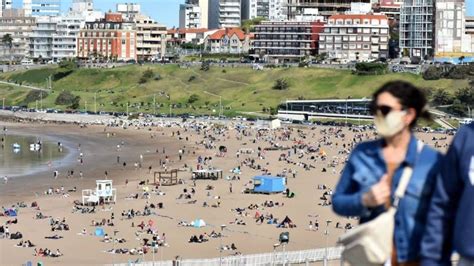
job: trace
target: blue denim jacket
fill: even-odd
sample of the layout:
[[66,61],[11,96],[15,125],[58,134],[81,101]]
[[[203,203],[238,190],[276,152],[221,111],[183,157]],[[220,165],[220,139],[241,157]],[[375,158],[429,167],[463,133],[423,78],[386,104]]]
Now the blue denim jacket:
[[[410,141],[405,160],[396,170],[392,180],[391,192],[393,196],[402,174],[404,166],[409,165],[413,167],[413,173],[404,196],[400,201],[395,217],[394,243],[397,251],[398,262],[406,262],[419,260],[421,239],[423,234],[430,200],[438,171],[438,162],[441,158],[441,154],[425,145],[420,154],[417,150],[417,140],[413,135]],[[333,195],[333,209],[337,214],[345,216],[359,216],[362,223],[370,221],[385,211],[385,207],[367,208],[362,205],[362,195],[369,190],[371,186],[377,183],[386,172],[386,164],[383,158],[382,151],[384,143],[384,139],[360,143],[352,152]]]

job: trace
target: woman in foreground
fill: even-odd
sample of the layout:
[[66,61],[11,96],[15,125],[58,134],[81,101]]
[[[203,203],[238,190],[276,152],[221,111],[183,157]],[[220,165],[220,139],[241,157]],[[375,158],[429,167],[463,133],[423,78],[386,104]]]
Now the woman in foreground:
[[438,170],[438,162],[441,158],[440,154],[429,147],[421,145],[412,132],[419,117],[429,118],[426,98],[420,90],[409,83],[400,81],[387,83],[374,93],[371,110],[374,116],[374,122],[380,138],[374,141],[363,142],[354,149],[344,170],[333,196],[333,209],[337,214],[345,216],[359,217],[361,223],[371,221],[390,207],[394,199],[394,192],[397,187],[405,167],[409,166],[413,169],[413,173],[406,189],[404,197],[400,200],[395,217],[395,224],[391,265],[409,266],[418,265],[420,260],[420,245],[429,204]]

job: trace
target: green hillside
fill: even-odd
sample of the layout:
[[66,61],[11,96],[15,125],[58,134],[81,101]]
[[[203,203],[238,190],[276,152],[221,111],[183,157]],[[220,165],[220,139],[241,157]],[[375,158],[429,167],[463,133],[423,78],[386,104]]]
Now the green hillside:
[[[143,66],[132,65],[111,69],[77,69],[67,76],[53,82],[53,92],[43,100],[43,106],[67,109],[67,106],[57,106],[53,103],[60,92],[66,90],[81,97],[80,110],[84,109],[87,101],[88,110],[94,110],[94,95],[97,95],[97,110],[114,111],[125,111],[128,101],[130,105],[129,112],[143,111],[153,113],[153,98],[156,94],[157,113],[168,113],[170,102],[173,106],[172,113],[181,113],[211,114],[213,109],[217,109],[220,98],[203,93],[205,91],[222,96],[222,100],[227,116],[241,112],[260,112],[264,108],[274,108],[281,102],[287,99],[344,98],[350,96],[354,98],[370,97],[371,93],[385,82],[400,79],[410,81],[421,87],[430,88],[444,88],[450,91],[467,86],[467,80],[449,80],[425,81],[420,76],[412,74],[391,74],[376,76],[357,76],[346,70],[306,68],[285,68],[267,69],[259,71],[241,67],[236,68],[211,66],[210,71],[201,71],[199,67],[181,68],[176,65],[149,65]],[[56,67],[10,73],[0,75],[0,79],[46,87],[46,79],[60,70]],[[6,97],[6,105],[20,105],[28,93],[27,89],[14,88],[7,85],[0,85],[0,98]],[[290,86],[287,90],[273,90],[276,79],[286,79]],[[138,83],[147,69],[154,71],[152,77],[142,84]],[[189,105],[190,95],[198,95],[193,97]],[[35,103],[33,102],[28,105],[34,107]],[[170,100],[165,96],[170,94]]]

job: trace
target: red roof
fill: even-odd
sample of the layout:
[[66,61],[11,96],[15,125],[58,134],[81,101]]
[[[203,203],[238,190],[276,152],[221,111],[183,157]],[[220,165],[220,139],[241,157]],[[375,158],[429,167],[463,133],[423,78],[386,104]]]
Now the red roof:
[[221,39],[225,36],[231,37],[235,34],[239,39],[240,40],[244,40],[245,38],[245,33],[239,28],[224,28],[216,31],[216,32],[209,36],[209,39],[213,40],[217,40]]
[[338,15],[333,15],[328,18],[331,19],[335,19],[333,20],[342,19],[361,19],[359,20],[368,19],[377,19],[381,20],[383,19],[387,20],[388,19],[386,15],[376,14],[354,14],[356,15],[350,14],[336,14]]
[[209,29],[205,28],[187,28],[189,29],[183,28],[179,28],[181,29],[169,29],[167,32],[167,33],[172,34],[177,33],[181,34],[186,33],[203,33],[209,31]]

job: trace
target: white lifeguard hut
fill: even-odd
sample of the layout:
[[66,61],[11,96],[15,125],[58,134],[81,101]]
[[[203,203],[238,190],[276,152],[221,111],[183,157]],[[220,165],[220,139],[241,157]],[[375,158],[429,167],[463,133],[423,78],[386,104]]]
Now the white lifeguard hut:
[[112,180],[96,180],[96,190],[88,189],[82,190],[82,201],[83,205],[91,203],[95,204],[116,202],[116,198],[117,194],[116,188],[113,188],[112,184]]

